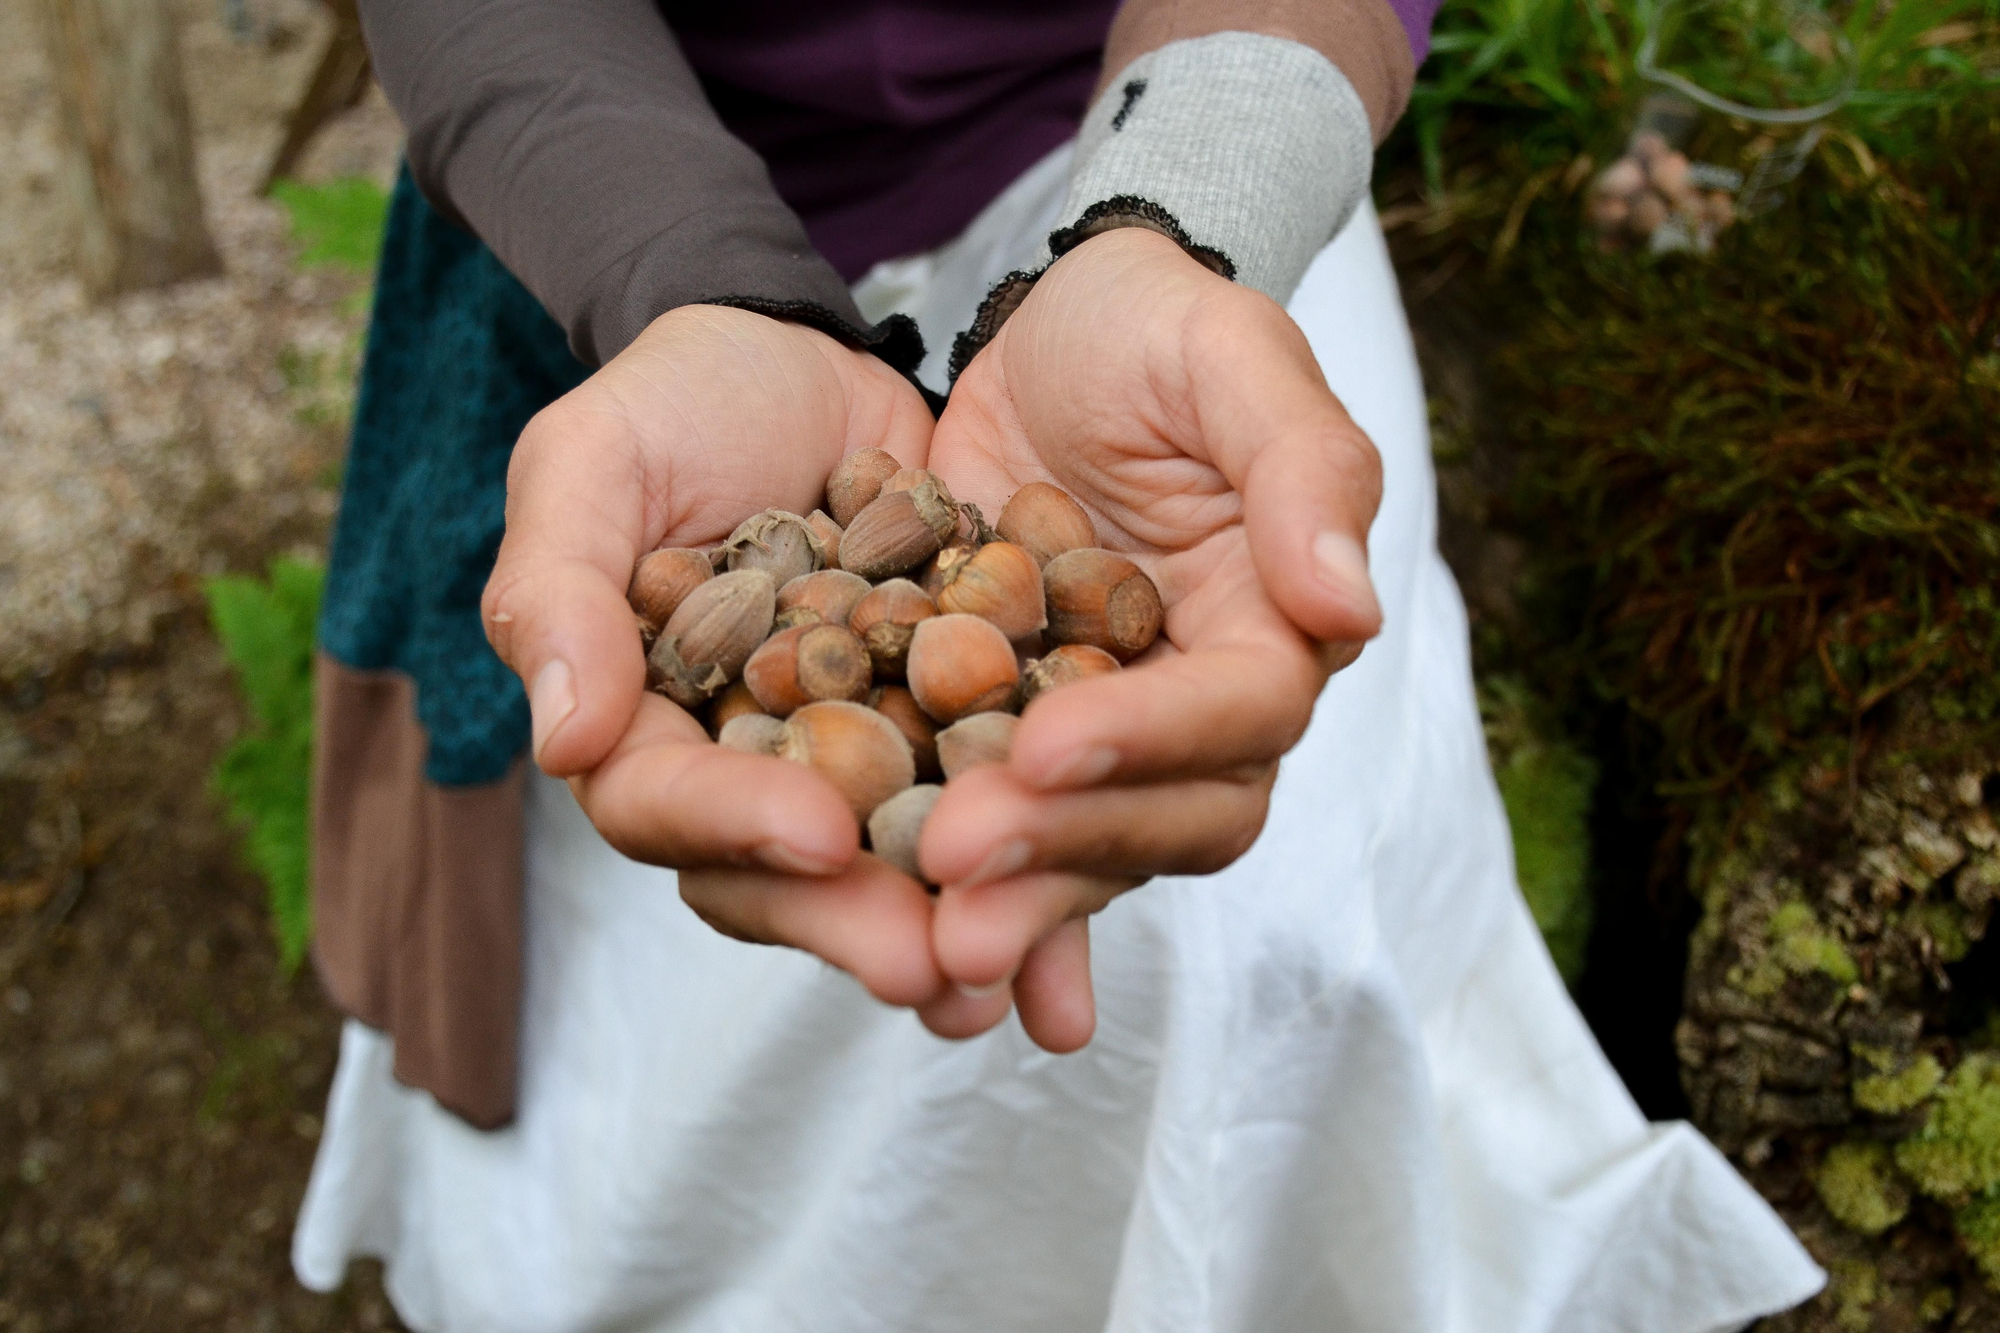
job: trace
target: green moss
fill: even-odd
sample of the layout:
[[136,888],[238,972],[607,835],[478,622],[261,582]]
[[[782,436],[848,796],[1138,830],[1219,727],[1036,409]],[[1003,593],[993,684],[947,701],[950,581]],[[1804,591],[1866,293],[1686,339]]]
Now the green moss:
[[1906,1217],[1910,1204],[1909,1188],[1898,1176],[1887,1146],[1873,1141],[1855,1141],[1836,1145],[1830,1150],[1814,1177],[1814,1184],[1827,1210],[1846,1227],[1865,1235],[1879,1235]]
[[1954,1219],[1955,1229],[1967,1253],[1974,1261],[1988,1282],[2000,1287],[2000,1193],[1990,1193],[1957,1212]]
[[1964,929],[1962,910],[1955,904],[1939,902],[1923,902],[1912,907],[1904,917],[1906,927],[1928,936],[1932,941],[1939,958],[1948,963],[1960,962],[1970,950],[1971,942]]
[[1829,1297],[1834,1306],[1836,1326],[1852,1333],[1867,1333],[1875,1327],[1873,1309],[1886,1292],[1879,1272],[1875,1265],[1861,1260],[1834,1260],[1828,1264],[1830,1278]]
[[1927,1290],[1919,1302],[1918,1317],[1925,1323],[1938,1323],[1948,1317],[1956,1307],[1956,1295],[1950,1287],[1940,1285]]
[[272,195],[290,214],[294,236],[300,248],[298,263],[303,268],[334,266],[363,272],[373,270],[379,255],[386,223],[388,195],[379,184],[363,178],[344,178],[311,185],[285,179],[273,184]]
[[1480,699],[1492,765],[1509,821],[1518,883],[1562,976],[1573,983],[1581,971],[1591,918],[1588,876],[1590,849],[1588,819],[1597,768],[1583,753],[1558,734],[1521,679],[1498,676],[1481,682]]
[[1966,1056],[1936,1095],[1923,1130],[1896,1146],[1896,1162],[1925,1194],[1949,1203],[1963,1203],[2000,1186],[2000,1058],[1982,1052]]
[[1820,973],[1843,985],[1851,985],[1859,979],[1859,972],[1854,960],[1837,936],[1824,928],[1808,904],[1795,900],[1781,905],[1773,914],[1768,925],[1768,937],[1772,947],[1772,957],[1787,971],[1797,975]]
[[1877,1073],[1855,1078],[1851,1096],[1858,1107],[1876,1114],[1893,1115],[1911,1110],[1933,1094],[1943,1080],[1943,1069],[1931,1055],[1921,1054],[1902,1071]]

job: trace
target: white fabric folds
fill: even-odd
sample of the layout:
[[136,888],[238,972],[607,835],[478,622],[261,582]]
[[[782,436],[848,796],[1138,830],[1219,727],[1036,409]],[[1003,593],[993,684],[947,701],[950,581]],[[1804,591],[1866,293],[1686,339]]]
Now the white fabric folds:
[[[1239,863],[1212,877],[1157,880],[1119,899],[1092,927],[1099,1030],[1086,1050],[1061,1058],[1036,1049],[1013,1020],[976,1040],[946,1043],[808,955],[732,942],[703,926],[679,900],[671,873],[629,862],[603,843],[559,781],[535,780],[528,810],[526,1009],[518,1122],[481,1134],[393,1081],[390,1042],[350,1023],[292,1253],[306,1284],[331,1289],[355,1255],[381,1255],[398,1312],[423,1333],[1719,1333],[1806,1298],[1823,1278],[1773,1212],[1690,1127],[1645,1123],[1569,1001],[1515,887],[1505,818],[1486,764],[1457,588],[1436,552],[1425,401],[1380,229],[1368,207],[1314,260],[1289,305],[1333,387],[1382,451],[1386,492],[1369,548],[1387,629],[1321,696],[1308,736],[1284,763],[1263,836]],[[988,283],[1029,257],[1053,222],[1065,179],[1058,156],[1029,172],[954,247],[877,271],[856,295],[871,310],[893,295],[936,338],[962,326]]]
[[1072,227],[1094,207],[1119,198],[1144,199],[1171,214],[1194,245],[1220,253],[1234,265],[1236,279],[1285,303],[1318,251],[1342,228],[1368,190],[1373,154],[1371,128],[1363,102],[1345,75],[1322,54],[1298,42],[1250,32],[1225,32],[1171,43],[1134,60],[1112,80],[1089,110],[1078,137],[1073,178],[1058,223]]

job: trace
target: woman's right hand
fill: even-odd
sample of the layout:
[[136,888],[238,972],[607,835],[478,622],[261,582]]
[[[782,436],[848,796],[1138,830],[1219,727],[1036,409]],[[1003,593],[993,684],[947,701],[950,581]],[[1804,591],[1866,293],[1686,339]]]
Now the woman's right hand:
[[843,453],[878,445],[912,466],[924,463],[934,419],[914,387],[879,360],[803,326],[723,307],[695,306],[668,312],[586,382],[534,417],[515,448],[509,471],[506,533],[481,606],[489,641],[528,686],[534,759],[546,773],[564,778],[608,843],[634,859],[679,869],[683,896],[714,928],[737,938],[804,948],[852,974],[884,1002],[916,1007],[944,1031],[964,1002],[938,972],[931,950],[931,900],[916,882],[860,851],[857,822],[831,785],[805,767],[715,747],[692,715],[644,688],[647,668],[625,593],[637,558],[661,545],[699,545],[724,539],[743,516],[771,506],[809,512]]

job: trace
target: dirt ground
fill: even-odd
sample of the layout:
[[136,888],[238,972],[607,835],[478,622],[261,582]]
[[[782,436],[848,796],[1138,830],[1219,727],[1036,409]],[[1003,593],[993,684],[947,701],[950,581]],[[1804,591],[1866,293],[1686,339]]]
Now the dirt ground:
[[[310,0],[251,0],[232,32],[227,0],[184,0],[184,49],[209,221],[228,270],[222,277],[91,307],[65,269],[69,227],[51,185],[57,149],[47,78],[22,4],[0,12],[0,311],[0,671],[0,1330],[335,1330],[396,1328],[375,1273],[363,1267],[331,1298],[298,1288],[286,1256],[331,1073],[338,1024],[309,975],[280,976],[257,879],[244,870],[206,782],[209,766],[243,723],[227,668],[200,612],[201,576],[261,569],[274,553],[322,549],[334,507],[341,387],[326,374],[359,333],[361,276],[296,270],[283,211],[252,194],[287,107],[316,60],[326,20]],[[301,175],[389,177],[400,132],[378,95],[326,133]]]

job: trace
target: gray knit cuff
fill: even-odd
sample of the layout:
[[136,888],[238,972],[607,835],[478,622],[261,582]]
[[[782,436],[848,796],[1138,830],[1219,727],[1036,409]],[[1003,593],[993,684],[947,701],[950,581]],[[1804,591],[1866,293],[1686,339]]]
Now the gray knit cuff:
[[1301,43],[1256,33],[1224,32],[1171,43],[1131,61],[1091,106],[1079,131],[1069,192],[1040,264],[1001,281],[954,347],[951,374],[954,379],[1020,303],[1046,266],[1089,237],[1118,226],[1142,226],[1169,236],[1212,269],[1285,303],[1315,255],[1345,224],[1370,187],[1373,137],[1364,103],[1344,74],[1321,53]]

